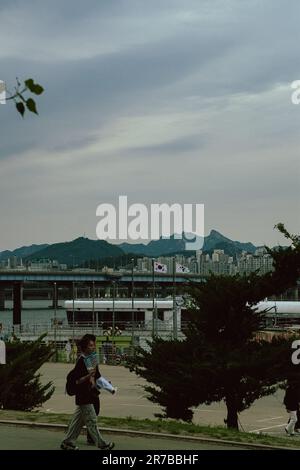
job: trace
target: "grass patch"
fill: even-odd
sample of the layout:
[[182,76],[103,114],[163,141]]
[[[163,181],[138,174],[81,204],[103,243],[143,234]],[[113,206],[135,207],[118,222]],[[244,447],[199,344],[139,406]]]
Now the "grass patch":
[[[295,448],[300,448],[300,441],[296,438],[282,437],[275,437],[264,434],[257,434],[234,431],[221,426],[204,426],[185,423],[173,420],[165,420],[159,419],[155,420],[145,419],[135,419],[130,416],[126,418],[119,418],[103,417],[99,418],[99,422],[102,428],[105,427],[142,431],[180,435],[221,439],[243,443],[262,444],[284,447]],[[71,414],[53,413],[48,413],[37,411],[27,412],[8,410],[0,410],[0,419],[7,420],[12,420],[59,424],[68,424]]]

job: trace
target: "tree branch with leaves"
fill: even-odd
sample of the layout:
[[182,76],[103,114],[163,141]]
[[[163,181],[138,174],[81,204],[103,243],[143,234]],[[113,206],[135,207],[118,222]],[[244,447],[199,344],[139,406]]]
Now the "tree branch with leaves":
[[23,118],[26,110],[27,110],[35,114],[38,114],[36,102],[30,94],[39,96],[44,92],[44,88],[39,84],[34,82],[33,78],[26,79],[22,84],[18,78],[16,78],[16,85],[13,92],[8,91],[10,90],[5,91],[10,95],[6,99],[7,101],[12,100],[14,101],[17,110]]

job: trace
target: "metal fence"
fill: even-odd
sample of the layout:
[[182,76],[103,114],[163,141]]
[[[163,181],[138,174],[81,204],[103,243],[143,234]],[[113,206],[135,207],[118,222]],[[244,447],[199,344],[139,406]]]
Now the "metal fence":
[[[52,360],[59,362],[68,362],[75,363],[79,353],[77,346],[77,341],[85,334],[89,333],[95,335],[97,339],[97,352],[99,356],[99,363],[114,364],[123,364],[133,354],[136,347],[139,346],[147,348],[147,342],[154,336],[158,336],[167,339],[173,339],[173,324],[156,319],[155,326],[152,321],[146,322],[129,322],[124,326],[124,322],[115,322],[114,329],[108,324],[100,324],[96,325],[90,322],[75,322],[74,324],[64,321],[55,323],[51,321],[34,324],[25,323],[20,325],[4,324],[0,333],[0,337],[9,342],[16,341],[33,341],[45,333],[43,340],[46,344],[51,343],[55,349],[55,353]],[[178,337],[184,337],[183,333],[179,330]],[[182,328],[187,327],[187,322],[183,322]]]
[[[96,325],[91,322],[63,322],[55,324],[52,322],[42,322],[34,324],[30,323],[18,325],[6,324],[8,325],[3,325],[2,332],[8,335],[14,334],[18,336],[31,335],[37,336],[46,333],[51,336],[55,334],[62,336],[65,335],[70,337],[79,335],[92,332],[96,335],[110,335],[113,328],[110,323],[106,323],[100,322]],[[128,334],[133,332],[137,333],[144,332],[151,332],[153,328],[153,320],[146,322],[127,322],[125,326],[123,321],[116,321],[114,327],[115,335]],[[156,321],[156,329],[160,332],[173,331],[173,322],[165,322],[158,319]],[[187,326],[188,322],[182,322],[181,328],[183,329]]]

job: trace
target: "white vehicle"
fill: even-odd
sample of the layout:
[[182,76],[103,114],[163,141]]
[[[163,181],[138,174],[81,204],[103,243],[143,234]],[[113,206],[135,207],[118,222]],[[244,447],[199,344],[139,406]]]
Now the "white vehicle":
[[[106,330],[112,327],[113,324],[122,330],[131,327],[133,320],[137,328],[147,328],[151,329],[153,317],[153,299],[149,298],[145,299],[129,299],[109,299],[88,300],[69,300],[65,301],[65,307],[69,324],[75,323],[76,324],[95,324],[101,326]],[[160,327],[172,328],[173,323],[173,298],[164,299],[156,298],[154,301],[154,309],[156,317]],[[180,329],[181,307],[176,303],[178,329]]]

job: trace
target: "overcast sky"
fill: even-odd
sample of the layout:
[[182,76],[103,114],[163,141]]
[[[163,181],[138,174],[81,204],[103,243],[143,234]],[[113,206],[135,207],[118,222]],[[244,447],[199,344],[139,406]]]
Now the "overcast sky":
[[1,222],[0,251],[34,243],[50,243],[73,239],[84,234],[96,239],[96,207],[103,202],[116,203],[118,195],[127,195],[129,203],[205,203],[205,234],[213,228],[232,239],[272,245],[283,240],[273,228],[276,222],[284,222],[290,231],[300,233],[299,178],[300,107],[291,103],[291,82],[300,78],[299,32],[300,0],[115,0],[25,0],[0,1],[0,78],[13,88],[16,76],[22,79],[32,77],[44,86],[45,92],[38,100],[39,117],[27,115],[23,121],[11,104],[0,105],[1,134],[0,145],[0,218]]

